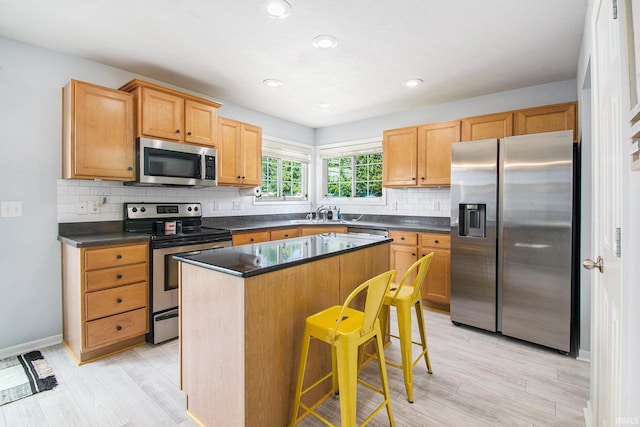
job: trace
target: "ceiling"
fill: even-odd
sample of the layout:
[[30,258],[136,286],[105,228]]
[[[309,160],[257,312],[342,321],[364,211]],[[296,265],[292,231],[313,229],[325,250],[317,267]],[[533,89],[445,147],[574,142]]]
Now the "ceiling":
[[[586,10],[587,0],[290,0],[293,12],[285,19],[272,18],[261,10],[261,0],[0,0],[0,35],[113,66],[146,76],[313,128],[323,127],[518,88],[575,78]],[[312,47],[312,38],[324,34],[334,35],[339,42],[335,48],[322,50]],[[410,78],[421,78],[425,83],[409,89],[400,83]],[[269,88],[261,82],[266,79],[278,79],[284,83],[280,88]],[[319,108],[322,102],[330,103],[330,108]]]

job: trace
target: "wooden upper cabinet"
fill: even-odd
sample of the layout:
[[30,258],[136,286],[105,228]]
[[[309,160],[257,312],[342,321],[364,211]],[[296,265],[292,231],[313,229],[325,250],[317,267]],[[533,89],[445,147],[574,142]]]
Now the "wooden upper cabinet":
[[417,176],[418,186],[450,186],[451,164],[451,144],[455,142],[459,142],[461,137],[461,122],[456,120],[423,125],[418,127],[418,172]]
[[403,187],[416,185],[417,163],[417,127],[409,127],[405,128],[384,131],[383,136],[383,185],[387,187],[399,186]]
[[121,90],[133,93],[135,98],[137,115],[137,135],[142,136],[212,147],[216,145],[217,111],[221,104],[216,102],[141,80],[135,79],[120,88]]
[[246,186],[260,186],[262,174],[262,131],[261,127],[247,124],[242,124],[241,129],[241,139],[242,155],[240,156],[241,164],[240,170],[242,171],[242,184]]
[[217,128],[218,172],[218,185],[251,186],[260,186],[262,171],[261,167],[262,157],[262,131],[260,127],[226,118],[219,117]]
[[576,111],[577,103],[573,102],[565,103],[519,110],[514,112],[514,135],[520,135],[547,132],[566,130],[573,130],[574,142],[578,142],[577,119]]
[[98,179],[120,181],[135,181],[134,99],[131,94],[75,80],[71,80],[63,89],[63,178],[90,179]]
[[185,128],[186,134],[184,137],[186,142],[202,145],[211,146],[215,146],[216,136],[217,112],[217,108],[190,100],[186,100],[184,106]]
[[142,100],[139,112],[140,122],[140,134],[145,136],[154,137],[176,141],[181,141],[184,129],[183,125],[184,119],[184,100],[180,97],[152,89],[144,87],[141,90],[141,96]]
[[467,118],[462,120],[462,141],[478,140],[494,138],[501,138],[513,135],[513,112],[498,113]]

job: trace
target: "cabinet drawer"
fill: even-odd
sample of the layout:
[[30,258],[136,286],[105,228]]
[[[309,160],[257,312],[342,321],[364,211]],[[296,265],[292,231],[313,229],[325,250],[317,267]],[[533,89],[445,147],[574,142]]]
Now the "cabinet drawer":
[[389,237],[393,239],[393,244],[409,245],[414,246],[418,246],[418,240],[416,232],[389,230]]
[[124,286],[106,290],[88,293],[86,295],[86,320],[92,320],[111,315],[121,313],[135,309],[146,307],[148,299],[148,287],[146,282]]
[[299,237],[300,236],[300,232],[299,228],[291,228],[287,229],[282,229],[272,230],[270,236],[272,241],[273,240],[278,240],[290,238]]
[[420,247],[445,248],[450,248],[450,235],[445,234],[425,233],[420,233]]
[[136,310],[104,318],[88,322],[86,322],[86,347],[90,349],[97,347],[109,345],[124,340],[145,334],[148,330],[147,325],[147,308],[142,308]]
[[109,267],[145,262],[148,260],[148,247],[146,243],[141,245],[119,246],[96,249],[88,249],[84,251],[84,266],[86,270],[90,270]]
[[148,263],[142,263],[133,265],[85,272],[85,283],[86,291],[92,291],[114,287],[148,280]]
[[232,235],[232,242],[233,246],[238,246],[257,243],[266,242],[270,240],[270,231],[257,231],[253,232],[236,234]]

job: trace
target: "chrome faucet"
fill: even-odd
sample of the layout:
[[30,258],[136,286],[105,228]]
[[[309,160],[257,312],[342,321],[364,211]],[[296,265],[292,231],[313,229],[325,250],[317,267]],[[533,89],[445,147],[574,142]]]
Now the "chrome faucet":
[[316,210],[316,219],[319,220],[320,220],[320,214],[324,213],[324,218],[322,218],[322,221],[326,221],[327,217],[328,208],[326,208],[322,205],[320,205]]

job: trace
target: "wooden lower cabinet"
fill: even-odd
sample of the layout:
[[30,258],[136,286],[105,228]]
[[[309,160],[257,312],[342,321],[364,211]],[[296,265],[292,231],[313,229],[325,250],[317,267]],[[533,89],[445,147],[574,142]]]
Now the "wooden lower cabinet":
[[[395,240],[390,246],[390,268],[397,270],[396,281],[400,281],[409,267],[421,257],[433,252],[435,253],[427,274],[425,282],[422,287],[421,294],[426,306],[448,311],[450,298],[450,236],[442,233],[419,233],[415,232],[390,230],[388,235]],[[406,278],[409,282],[414,279],[415,273]]]
[[238,246],[257,243],[266,242],[271,240],[270,235],[270,231],[266,230],[259,230],[253,231],[232,233],[232,246]]
[[347,226],[341,226],[323,225],[321,226],[306,226],[300,228],[301,236],[305,236],[326,233],[341,233],[343,234],[347,232]]
[[435,233],[421,233],[419,237],[420,239],[420,256],[425,256],[434,251],[434,257],[430,265],[425,281],[421,290],[423,300],[425,300],[427,306],[448,311],[450,302],[450,236],[445,234]]
[[83,248],[76,248],[62,243],[63,325],[63,341],[78,363],[83,363],[144,342],[145,336],[149,329],[148,321],[149,289],[148,283],[149,261],[149,252],[148,243],[134,243],[136,244]]
[[270,231],[270,239],[271,241],[275,240],[279,240],[298,237],[301,235],[300,230],[298,227],[294,228],[276,229]]

